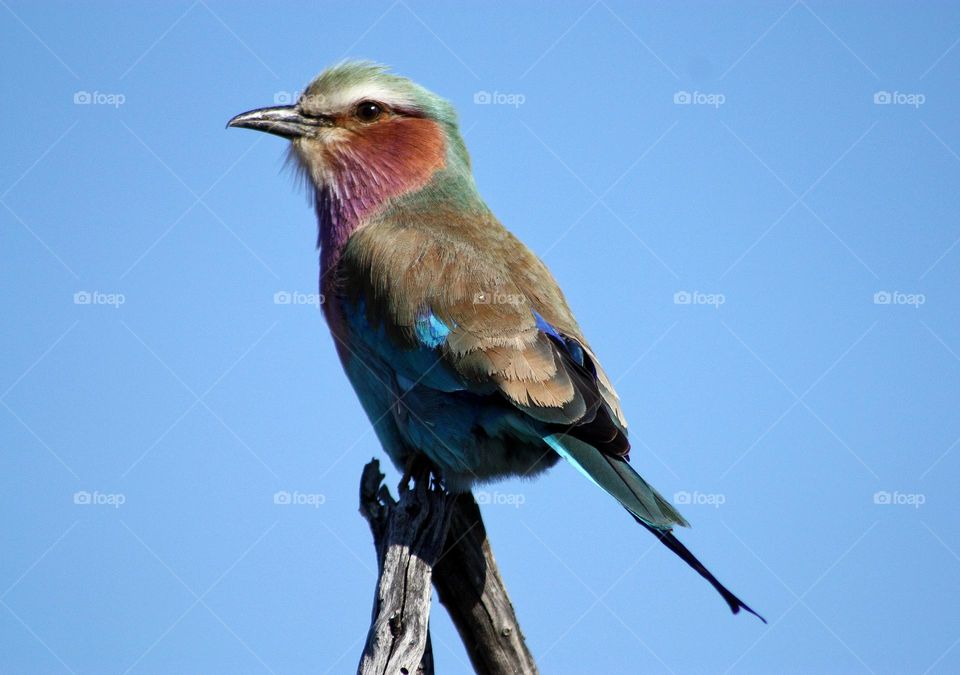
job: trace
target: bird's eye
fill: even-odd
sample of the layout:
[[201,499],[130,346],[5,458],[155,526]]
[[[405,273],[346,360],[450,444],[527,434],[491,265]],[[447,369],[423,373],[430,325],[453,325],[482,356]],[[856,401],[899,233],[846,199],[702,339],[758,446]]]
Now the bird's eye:
[[384,111],[381,105],[375,102],[369,101],[363,101],[357,105],[355,112],[356,118],[362,122],[367,123],[373,122],[380,118]]

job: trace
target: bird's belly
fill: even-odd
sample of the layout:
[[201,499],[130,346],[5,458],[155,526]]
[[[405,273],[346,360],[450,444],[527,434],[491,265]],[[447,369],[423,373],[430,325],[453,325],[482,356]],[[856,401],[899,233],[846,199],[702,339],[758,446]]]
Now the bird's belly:
[[511,405],[494,387],[469,383],[447,366],[435,349],[403,347],[395,343],[382,328],[369,325],[362,306],[352,306],[337,297],[329,308],[327,317],[347,375],[386,452],[397,467],[403,471],[412,457],[423,455],[442,472],[447,488],[459,492],[474,484],[511,476],[532,476],[553,465],[560,457],[542,441],[547,432],[537,427],[542,424]]
[[412,450],[400,435],[395,416],[396,398],[394,376],[391,370],[385,367],[375,359],[363,358],[345,351],[341,356],[344,370],[381,444],[395,466],[403,470],[410,457]]
[[527,477],[536,475],[555,463],[559,457],[542,440],[542,433],[532,426],[529,419],[496,395],[478,395],[467,392],[445,392],[411,384],[374,360],[354,358],[345,363],[345,370],[385,450],[397,468],[403,470],[412,456],[423,455],[441,471],[448,489],[463,492],[475,484],[513,476]]
[[441,392],[419,385],[403,391],[397,421],[399,433],[414,448],[425,455],[441,469],[450,489],[468,489],[472,484],[514,476],[528,477],[538,474],[556,462],[557,456],[542,440],[543,435],[528,418],[496,394],[480,395],[464,392]]

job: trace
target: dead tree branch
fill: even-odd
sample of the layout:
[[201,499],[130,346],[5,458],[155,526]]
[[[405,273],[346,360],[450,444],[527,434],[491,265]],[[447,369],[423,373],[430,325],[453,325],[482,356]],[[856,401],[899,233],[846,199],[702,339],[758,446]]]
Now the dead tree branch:
[[399,503],[392,498],[383,482],[377,459],[365,466],[360,488],[360,510],[371,528],[377,553],[380,576],[374,601],[372,621],[358,671],[361,675],[433,674],[433,663],[429,632],[430,588],[432,580],[461,637],[476,673],[496,675],[535,675],[538,671],[524,639],[487,539],[479,508],[471,494],[449,495],[430,480],[418,480],[411,490],[401,486]]

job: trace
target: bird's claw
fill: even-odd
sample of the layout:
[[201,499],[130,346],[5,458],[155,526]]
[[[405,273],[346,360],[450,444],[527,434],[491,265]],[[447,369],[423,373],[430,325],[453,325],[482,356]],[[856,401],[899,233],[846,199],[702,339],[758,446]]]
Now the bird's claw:
[[410,489],[410,482],[413,481],[415,487],[419,484],[431,485],[431,477],[440,478],[431,461],[422,455],[416,454],[409,457],[405,464],[405,469],[398,487],[398,492],[403,493]]

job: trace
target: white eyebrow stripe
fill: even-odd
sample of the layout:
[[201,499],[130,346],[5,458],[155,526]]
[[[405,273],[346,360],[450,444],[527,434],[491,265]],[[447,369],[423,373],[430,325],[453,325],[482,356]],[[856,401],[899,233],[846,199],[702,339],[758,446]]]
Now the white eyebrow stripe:
[[373,100],[383,103],[388,106],[409,106],[414,103],[412,98],[383,85],[371,82],[366,82],[336,92],[324,101],[324,107],[333,112],[348,110],[361,101],[366,100]]

